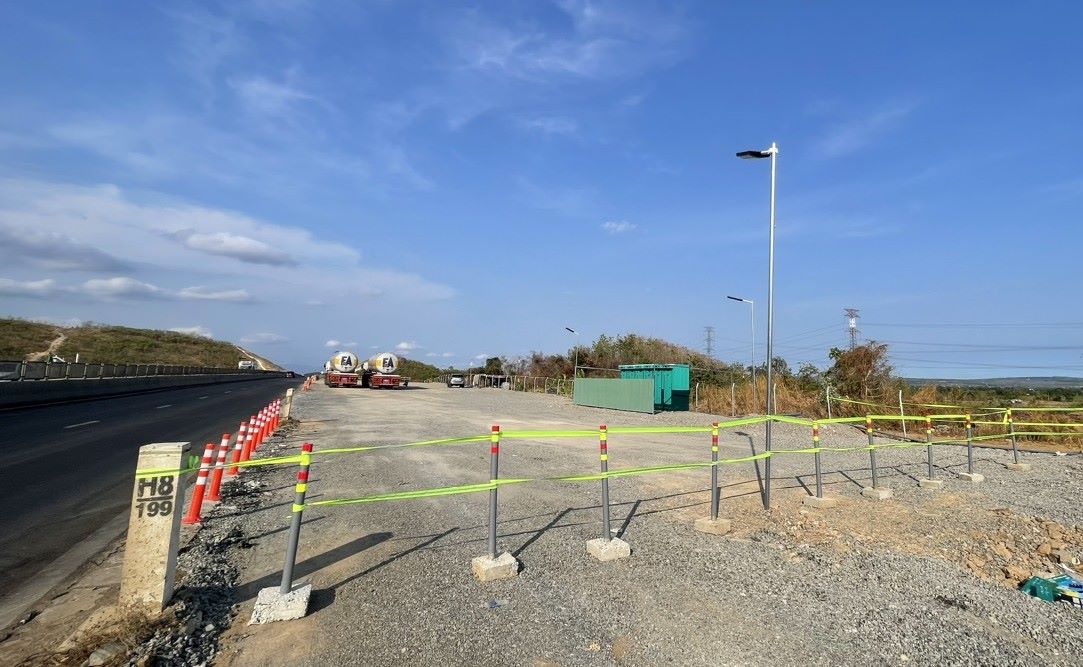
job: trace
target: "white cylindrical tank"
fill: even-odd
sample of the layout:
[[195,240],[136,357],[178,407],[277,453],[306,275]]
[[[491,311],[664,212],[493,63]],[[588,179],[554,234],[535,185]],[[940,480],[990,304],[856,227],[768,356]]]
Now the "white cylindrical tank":
[[395,374],[399,367],[399,359],[395,354],[388,352],[384,352],[370,358],[365,364],[365,370],[385,374]]
[[356,355],[350,352],[338,352],[330,359],[329,363],[332,370],[345,373],[350,373],[355,372],[358,368],[358,359]]

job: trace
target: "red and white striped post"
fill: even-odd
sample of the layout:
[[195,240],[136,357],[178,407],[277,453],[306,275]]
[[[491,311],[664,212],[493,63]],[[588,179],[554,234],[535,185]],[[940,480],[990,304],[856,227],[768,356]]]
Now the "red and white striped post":
[[281,402],[276,399],[272,404],[272,433],[277,430],[280,424],[280,420]]
[[188,514],[182,520],[182,525],[191,525],[200,523],[200,514],[206,488],[207,479],[214,454],[215,446],[213,443],[207,443],[204,452],[198,474]]
[[221,440],[215,465],[211,475],[209,492],[206,499],[210,502],[220,502],[220,489],[227,457],[230,447],[230,433],[224,433]]
[[234,464],[230,469],[228,473],[230,477],[238,476],[239,470],[236,464],[242,460],[244,444],[246,439],[247,422],[241,421],[234,447],[232,462]]
[[254,414],[249,421],[249,428],[246,434],[244,448],[243,447],[241,462],[247,462],[250,458],[253,451],[255,434],[258,428],[258,423],[257,418]]
[[265,435],[266,419],[264,409],[261,409],[256,416],[256,423],[257,427],[253,439],[253,445],[251,451],[254,452],[261,445]]

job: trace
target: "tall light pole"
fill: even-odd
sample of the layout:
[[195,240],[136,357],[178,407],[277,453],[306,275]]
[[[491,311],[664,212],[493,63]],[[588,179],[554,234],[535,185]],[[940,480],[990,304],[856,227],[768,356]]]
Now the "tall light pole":
[[575,330],[569,327],[565,327],[565,330],[576,336],[576,341],[574,355],[575,360],[574,363],[573,378],[577,378],[578,361],[579,333]]
[[754,400],[757,410],[759,409],[758,404],[758,389],[756,379],[755,350],[755,309],[753,300],[727,295],[727,299],[749,304],[751,308],[751,372]]
[[[775,413],[773,378],[773,310],[774,264],[776,180],[777,156],[779,152],[776,142],[772,142],[770,148],[763,150],[749,150],[736,153],[737,157],[743,159],[763,159],[770,158],[771,162],[769,249],[767,349],[766,389],[767,395],[766,405],[768,417]],[[771,457],[765,458],[765,482],[763,502],[766,510],[770,507],[771,471]],[[765,448],[769,453],[772,449],[772,423],[769,419],[766,423],[765,438]]]

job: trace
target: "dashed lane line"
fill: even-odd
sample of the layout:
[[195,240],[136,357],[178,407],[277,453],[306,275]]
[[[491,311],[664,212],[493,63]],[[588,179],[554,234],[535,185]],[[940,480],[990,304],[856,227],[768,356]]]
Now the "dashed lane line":
[[72,429],[90,425],[95,424],[100,422],[100,420],[92,420],[75,424],[69,425],[62,427],[65,429]]
[[163,409],[167,408],[172,407],[172,404],[165,404],[163,405],[157,406],[156,409]]

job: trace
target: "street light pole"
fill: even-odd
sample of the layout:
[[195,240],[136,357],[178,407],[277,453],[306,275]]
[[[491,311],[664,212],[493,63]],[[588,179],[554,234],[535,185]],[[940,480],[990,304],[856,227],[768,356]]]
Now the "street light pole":
[[[773,376],[773,308],[774,286],[774,256],[775,234],[777,157],[779,151],[776,143],[773,141],[769,149],[761,151],[744,151],[737,153],[737,157],[744,159],[759,159],[770,158],[771,162],[769,249],[767,352],[766,388],[767,396],[766,406],[769,418],[775,411]],[[763,502],[766,510],[770,508],[771,468],[771,456],[765,459],[765,481]],[[765,448],[769,453],[772,449],[772,423],[770,419],[766,422],[765,439]]]
[[566,330],[576,336],[576,341],[574,355],[575,362],[574,360],[573,378],[577,378],[578,366],[579,333],[575,330],[569,327],[565,327]]
[[751,306],[751,373],[754,402],[757,411],[759,409],[758,400],[758,388],[756,380],[755,347],[755,305],[753,300],[730,296],[726,298],[736,301],[747,303]]

